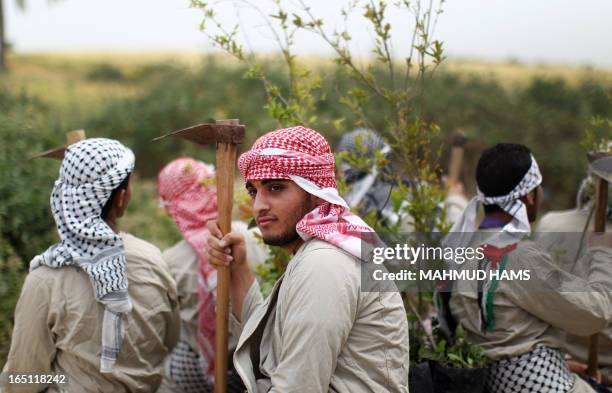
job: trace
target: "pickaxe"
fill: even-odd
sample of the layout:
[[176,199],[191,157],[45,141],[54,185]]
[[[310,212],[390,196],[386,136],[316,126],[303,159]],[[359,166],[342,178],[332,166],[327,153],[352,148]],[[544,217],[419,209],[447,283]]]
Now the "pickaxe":
[[[588,156],[590,162],[589,167],[591,172],[596,178],[595,220],[594,225],[594,233],[604,233],[606,229],[606,217],[608,201],[608,185],[612,180],[612,154],[600,153],[593,153]],[[593,334],[589,340],[589,347],[587,373],[589,375],[595,377],[597,373],[598,363],[598,334]]]
[[62,160],[64,156],[67,147],[82,140],[86,139],[86,135],[84,130],[75,130],[66,133],[67,144],[61,147],[48,150],[34,155],[30,158],[52,158]]
[[[202,124],[179,130],[154,139],[158,140],[170,136],[177,138],[185,139],[202,146],[216,144],[216,180],[217,188],[218,220],[221,231],[225,234],[231,231],[231,224],[235,167],[237,152],[237,145],[243,142],[245,133],[245,125],[239,125],[239,120],[230,120],[218,121],[214,124]],[[228,267],[219,267],[217,274],[217,297],[215,351],[215,393],[225,393],[227,389],[228,336],[230,271]]]

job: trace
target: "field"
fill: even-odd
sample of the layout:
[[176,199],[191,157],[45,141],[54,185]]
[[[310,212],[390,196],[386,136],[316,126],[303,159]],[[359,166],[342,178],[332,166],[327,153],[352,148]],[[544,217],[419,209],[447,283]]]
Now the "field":
[[[91,113],[100,110],[106,100],[125,97],[132,97],[142,90],[143,86],[135,82],[148,67],[163,64],[172,64],[196,69],[204,64],[204,56],[196,53],[170,53],[156,52],[144,53],[66,52],[55,54],[13,54],[10,58],[11,74],[1,78],[3,86],[16,93],[25,91],[55,106],[57,110],[80,111]],[[594,69],[590,67],[577,67],[546,65],[526,65],[518,63],[500,63],[463,60],[449,60],[439,68],[439,72],[457,74],[465,78],[472,77],[495,80],[508,89],[527,85],[533,78],[561,79],[573,86],[587,79],[606,84],[612,83],[612,69]],[[105,66],[119,70],[122,77],[117,79],[92,80],[92,72]],[[307,63],[313,66],[329,65],[329,60],[322,58],[308,58]],[[216,60],[233,67],[239,67],[235,61],[223,55],[218,55]]]
[[[155,174],[165,163],[182,154],[195,155],[210,162],[213,158],[213,151],[200,151],[176,142],[151,143],[153,137],[198,122],[238,117],[248,126],[248,141],[277,125],[264,110],[266,99],[259,81],[242,78],[246,70],[225,56],[205,56],[193,53],[93,53],[12,54],[9,59],[10,72],[0,76],[0,174],[0,274],[0,364],[2,368],[10,338],[12,312],[27,261],[56,238],[48,204],[48,195],[59,168],[59,162],[26,161],[34,152],[64,144],[65,131],[84,128],[90,136],[106,136],[119,139],[134,149],[137,159],[134,199],[121,225],[124,229],[150,241],[163,249],[180,238],[173,224],[158,207],[155,185]],[[458,129],[466,131],[471,140],[467,148],[463,176],[468,192],[473,192],[472,170],[479,153],[484,146],[501,141],[521,142],[530,146],[540,161],[547,189],[545,209],[571,208],[579,181],[584,176],[586,163],[580,141],[594,116],[612,117],[611,93],[612,71],[589,68],[450,60],[441,67],[430,84],[424,116],[440,125],[444,151],[451,132]],[[343,132],[330,126],[333,120],[343,117],[345,130],[353,129],[355,120],[338,99],[347,85],[331,71],[331,61],[309,57],[304,63],[325,75],[322,86],[327,98],[317,102],[318,128],[334,143]],[[277,82],[283,86],[286,77],[275,58],[265,61]],[[373,109],[373,124],[384,125],[383,117]]]

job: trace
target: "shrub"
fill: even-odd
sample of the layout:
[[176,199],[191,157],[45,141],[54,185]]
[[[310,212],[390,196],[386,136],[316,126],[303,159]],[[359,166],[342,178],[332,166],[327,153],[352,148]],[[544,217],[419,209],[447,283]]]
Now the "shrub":
[[[24,95],[13,96],[4,91],[0,91],[0,222],[0,237],[25,264],[35,255],[47,248],[55,239],[54,223],[50,210],[49,197],[59,167],[57,163],[41,159],[31,160],[27,159],[37,152],[43,151],[45,147],[54,146],[50,134],[43,124],[48,124],[43,116],[48,113],[48,109],[36,100]],[[0,259],[5,259],[9,256],[0,248]]]
[[105,63],[101,63],[103,64],[98,64],[91,67],[86,76],[88,80],[94,81],[115,82],[124,80],[124,76],[122,70],[113,65]]

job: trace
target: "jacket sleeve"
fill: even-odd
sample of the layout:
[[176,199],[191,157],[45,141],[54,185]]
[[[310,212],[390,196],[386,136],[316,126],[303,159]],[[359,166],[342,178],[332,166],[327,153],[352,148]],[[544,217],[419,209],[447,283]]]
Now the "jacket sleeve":
[[180,336],[181,321],[180,314],[180,302],[179,304],[177,289],[174,280],[171,280],[169,284],[167,295],[168,300],[171,310],[167,320],[167,328],[164,345],[168,348],[168,353],[170,353],[176,345]]
[[[56,317],[50,310],[51,291],[47,283],[36,275],[36,271],[27,275],[14,314],[15,322],[9,354],[4,369],[4,373],[31,373],[44,374],[52,372],[52,365],[56,352],[52,329],[56,321]],[[44,390],[44,386],[18,385],[11,387],[6,385],[1,392],[36,392]]]
[[[285,313],[282,317],[281,350],[276,371],[270,376],[272,387],[270,391],[274,393],[301,392],[328,392],[339,354],[349,335],[356,313],[359,287],[357,281],[347,277],[345,261],[339,261],[338,252],[330,254],[325,249],[312,252],[295,268],[288,281],[286,275],[283,285],[287,285],[287,296],[281,299]],[[349,263],[355,263],[347,257],[342,256]]]
[[[599,247],[588,251],[583,258],[589,258],[589,274],[587,278],[580,277],[559,269],[548,254],[535,249],[530,251],[532,257],[528,258],[531,272],[531,278],[528,283],[522,284],[518,281],[513,281],[512,289],[508,294],[514,303],[549,324],[572,334],[583,336],[589,335],[602,330],[606,327],[612,317],[612,263],[612,249]],[[527,264],[523,262],[523,268],[529,268]]]

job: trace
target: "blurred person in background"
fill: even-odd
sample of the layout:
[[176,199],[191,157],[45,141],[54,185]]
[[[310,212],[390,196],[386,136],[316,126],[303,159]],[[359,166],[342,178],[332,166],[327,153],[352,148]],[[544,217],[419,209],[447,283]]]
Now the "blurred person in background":
[[[161,203],[180,231],[184,239],[163,252],[163,256],[177,284],[180,306],[181,328],[180,340],[166,362],[164,383],[158,392],[212,392],[214,371],[215,307],[216,285],[216,269],[209,263],[207,253],[207,241],[209,233],[206,227],[207,221],[217,219],[217,199],[214,168],[204,163],[185,156],[169,163],[158,174],[158,191]],[[232,230],[242,234],[246,240],[249,253],[249,263],[252,269],[257,265],[263,263],[268,257],[267,247],[260,240],[256,228],[249,230],[246,223],[239,221],[232,221]],[[233,367],[229,367],[228,392],[243,392],[244,388]],[[234,350],[237,341],[234,327],[230,326],[229,350]]]
[[[556,256],[555,260],[563,270],[584,278],[588,276],[588,266],[582,257],[587,250],[586,240],[588,232],[594,231],[594,210],[595,178],[589,174],[582,182],[577,193],[576,208],[562,211],[551,211],[544,215],[539,222],[537,228],[538,233],[537,240],[548,252]],[[599,366],[603,385],[612,387],[612,324],[599,335]],[[588,357],[589,338],[568,334],[566,340],[565,350],[572,356],[571,368],[576,371],[585,370]],[[612,192],[609,191],[606,215],[606,232],[612,232]],[[612,262],[609,266],[609,276],[612,277]]]
[[[162,381],[163,362],[178,340],[180,324],[176,286],[159,249],[147,242],[119,230],[118,221],[126,210],[132,194],[131,181],[135,160],[132,151],[115,140],[96,138],[81,141],[68,147],[61,165],[60,174],[51,194],[51,206],[60,241],[32,260],[15,312],[15,323],[9,355],[4,369],[5,373],[61,374],[67,376],[67,386],[50,386],[46,391],[55,392],[149,392],[156,391]],[[31,392],[45,390],[46,386],[8,385],[3,392]]]
[[[378,152],[389,162],[380,168],[374,161],[371,168],[358,168],[351,165],[346,160],[342,160],[337,176],[344,179],[349,189],[343,196],[350,207],[356,209],[359,215],[363,217],[374,210],[377,218],[381,220],[385,226],[394,226],[400,218],[397,213],[393,211],[391,200],[391,194],[399,179],[409,186],[411,181],[398,175],[398,168],[394,167],[392,150],[381,135],[374,131],[363,129],[358,129],[347,133],[342,136],[337,146],[338,153],[344,152],[348,155],[369,160],[375,160]],[[446,209],[446,222],[452,225],[462,213],[468,202],[463,189],[463,184],[457,182],[448,192],[444,202]],[[411,216],[403,216],[400,232],[412,232],[413,228]]]

